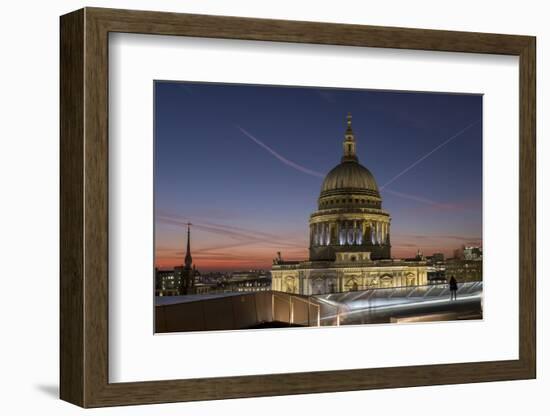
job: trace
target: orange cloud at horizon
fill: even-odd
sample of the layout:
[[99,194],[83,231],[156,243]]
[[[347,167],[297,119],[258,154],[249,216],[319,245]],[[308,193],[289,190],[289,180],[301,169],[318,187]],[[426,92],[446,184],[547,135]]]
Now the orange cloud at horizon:
[[[237,247],[229,251],[204,250],[198,247],[194,252],[192,248],[193,262],[199,270],[204,272],[215,271],[228,271],[258,269],[270,269],[277,252],[281,251],[283,259],[291,261],[300,261],[307,260],[309,255],[307,247],[302,249],[278,250],[272,246],[256,246],[254,247]],[[447,257],[452,257],[454,251],[464,245],[472,245],[481,246],[483,241],[479,238],[455,236],[401,236],[392,246],[392,258],[407,258],[414,257],[419,249],[427,256],[440,251]],[[162,269],[168,269],[182,265],[185,254],[181,249],[162,249],[157,251],[155,259],[155,267]]]

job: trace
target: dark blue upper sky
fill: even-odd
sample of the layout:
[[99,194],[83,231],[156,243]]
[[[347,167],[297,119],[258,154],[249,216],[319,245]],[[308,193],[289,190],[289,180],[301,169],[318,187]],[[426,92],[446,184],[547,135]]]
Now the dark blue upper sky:
[[[382,192],[383,206],[392,216],[392,240],[394,256],[406,256],[422,248],[426,254],[436,251],[449,252],[463,244],[481,243],[482,145],[482,96],[436,93],[417,93],[365,90],[168,82],[155,82],[155,192],[157,265],[168,266],[179,263],[184,245],[182,222],[189,220],[196,224],[193,234],[193,250],[196,264],[203,269],[266,267],[277,250],[291,258],[306,257],[308,217],[315,208],[323,178],[306,171],[326,173],[340,161],[346,113],[352,112],[359,160],[373,173]],[[405,170],[401,176],[384,186]]]

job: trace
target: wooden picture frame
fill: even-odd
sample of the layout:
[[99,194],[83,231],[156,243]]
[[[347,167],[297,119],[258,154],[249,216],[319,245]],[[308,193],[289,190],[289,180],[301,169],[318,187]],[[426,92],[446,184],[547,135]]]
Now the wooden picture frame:
[[[536,245],[535,92],[535,37],[524,36],[428,30],[245,18],[91,8],[86,8],[62,16],[60,20],[61,111],[60,130],[61,137],[60,286],[60,395],[62,399],[83,407],[92,407],[312,393],[536,378],[536,285],[535,262]],[[288,42],[509,55],[519,56],[520,171],[519,328],[519,359],[515,360],[348,370],[124,383],[110,383],[108,377],[108,100],[108,36],[111,32]]]

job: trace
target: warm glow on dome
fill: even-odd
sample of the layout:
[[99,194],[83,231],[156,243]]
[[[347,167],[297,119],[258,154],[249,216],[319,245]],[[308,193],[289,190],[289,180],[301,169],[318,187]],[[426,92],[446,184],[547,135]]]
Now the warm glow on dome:
[[352,161],[348,162],[342,162],[330,171],[325,178],[322,185],[321,192],[324,193],[331,191],[342,190],[353,190],[374,191],[378,195],[378,187],[374,177],[369,170],[357,162]]

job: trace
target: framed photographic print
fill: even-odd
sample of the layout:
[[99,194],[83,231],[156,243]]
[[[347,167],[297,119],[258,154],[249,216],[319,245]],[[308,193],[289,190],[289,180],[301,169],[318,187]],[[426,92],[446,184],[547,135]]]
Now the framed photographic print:
[[155,403],[535,378],[536,373],[535,282],[535,37],[88,8],[61,16],[61,398],[84,407]]

